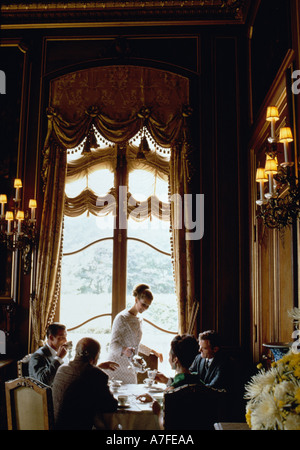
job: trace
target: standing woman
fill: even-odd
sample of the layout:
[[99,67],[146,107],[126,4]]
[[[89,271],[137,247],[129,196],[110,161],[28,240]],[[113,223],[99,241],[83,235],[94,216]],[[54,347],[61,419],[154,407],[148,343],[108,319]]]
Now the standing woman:
[[137,376],[134,370],[129,367],[129,358],[140,351],[146,355],[153,353],[162,361],[163,358],[161,354],[147,347],[140,343],[142,338],[142,320],[140,316],[151,304],[153,299],[153,295],[148,285],[144,284],[139,284],[134,289],[133,294],[135,301],[134,305],[128,310],[121,311],[115,318],[113,323],[109,355],[109,360],[116,362],[120,365],[112,374],[114,379],[121,380],[125,383],[137,383]]

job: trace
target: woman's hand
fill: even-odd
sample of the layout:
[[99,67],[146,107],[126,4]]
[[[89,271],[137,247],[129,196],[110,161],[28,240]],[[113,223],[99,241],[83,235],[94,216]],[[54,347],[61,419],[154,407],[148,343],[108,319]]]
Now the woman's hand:
[[135,355],[135,348],[131,347],[124,347],[122,350],[122,355],[124,355],[128,357],[128,358],[132,356],[134,353]]
[[164,383],[166,384],[168,382],[169,378],[165,376],[165,375],[160,372],[157,372],[157,373],[155,377],[155,381],[162,382],[160,383]]
[[152,398],[150,394],[146,393],[145,394],[139,395],[135,398],[138,400],[142,402],[143,403],[153,402],[154,399]]
[[115,362],[111,361],[106,361],[101,363],[96,367],[99,367],[101,369],[108,370],[112,370],[112,371],[116,370],[119,366],[119,364]]
[[155,350],[152,349],[151,352],[158,358],[161,363],[163,362],[163,354],[155,351]]

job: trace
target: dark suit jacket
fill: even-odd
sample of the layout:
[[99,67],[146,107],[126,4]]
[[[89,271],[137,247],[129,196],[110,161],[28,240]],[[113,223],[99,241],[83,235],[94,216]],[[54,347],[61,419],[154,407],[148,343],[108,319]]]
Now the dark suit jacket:
[[227,391],[231,389],[231,380],[233,377],[230,359],[225,355],[223,353],[220,349],[216,354],[207,371],[206,372],[205,365],[205,358],[202,358],[200,354],[196,356],[196,357],[190,369],[191,372],[197,372],[202,382],[207,385],[213,387],[217,389],[226,389]]
[[52,392],[55,418],[55,428],[62,430],[80,430],[91,429],[93,425],[95,416],[100,416],[104,413],[109,412],[114,412],[117,408],[118,402],[111,393],[108,386],[108,376],[100,368],[93,366],[87,362],[77,358],[67,364],[60,367],[56,374],[52,388]]
[[52,386],[53,382],[57,370],[61,364],[59,360],[53,357],[50,350],[47,345],[45,345],[37,350],[36,352],[32,354],[30,359],[28,368],[29,372],[29,376],[38,380],[42,382],[47,385]]

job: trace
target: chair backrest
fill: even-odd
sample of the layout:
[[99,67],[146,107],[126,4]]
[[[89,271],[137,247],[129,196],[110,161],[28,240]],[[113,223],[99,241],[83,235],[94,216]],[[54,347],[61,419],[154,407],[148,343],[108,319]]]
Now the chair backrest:
[[[139,353],[139,354],[145,361],[147,365],[147,368],[152,369],[157,369],[158,367],[158,357],[152,353],[149,354],[151,355],[146,355],[140,352]],[[147,372],[143,373],[138,373],[137,376],[137,380],[139,384],[142,383],[145,378],[147,378]]]
[[50,387],[38,381],[28,377],[23,377],[5,382],[5,387],[7,414],[8,430],[48,430],[53,428],[53,409],[52,392]]
[[164,429],[169,430],[214,430],[214,423],[220,421],[220,410],[222,410],[222,406],[227,397],[227,395],[225,391],[208,387],[202,384],[192,384],[182,386],[166,392],[164,396]]
[[22,359],[17,361],[18,378],[19,377],[25,377],[29,376],[29,363],[31,356],[31,354],[25,355]]

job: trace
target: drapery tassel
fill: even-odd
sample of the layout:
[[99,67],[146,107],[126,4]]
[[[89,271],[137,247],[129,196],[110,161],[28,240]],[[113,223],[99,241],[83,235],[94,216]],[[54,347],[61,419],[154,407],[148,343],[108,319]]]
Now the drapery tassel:
[[145,159],[145,155],[150,152],[150,150],[148,142],[146,136],[143,136],[141,140],[140,147],[139,145],[139,150],[137,154],[137,159]]
[[93,128],[91,127],[88,133],[83,149],[81,155],[85,155],[86,154],[91,153],[91,149],[97,149],[98,147],[97,139],[96,138]]

